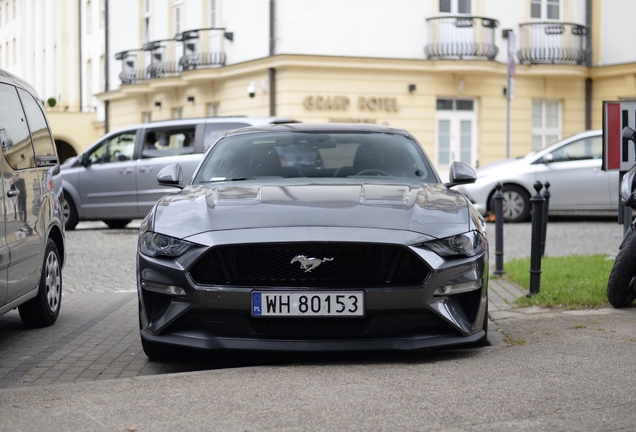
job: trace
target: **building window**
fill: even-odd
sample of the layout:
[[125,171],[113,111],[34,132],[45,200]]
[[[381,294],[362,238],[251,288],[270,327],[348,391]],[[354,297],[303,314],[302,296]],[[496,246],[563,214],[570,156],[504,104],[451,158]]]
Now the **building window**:
[[175,34],[179,34],[183,31],[182,28],[182,6],[181,2],[175,2],[174,11],[174,32]]
[[4,9],[3,9],[1,5],[0,6],[0,27],[2,24],[2,14]]
[[533,100],[532,105],[532,150],[539,150],[555,143],[560,140],[560,126],[561,122],[560,109],[560,101],[549,101]]
[[560,0],[531,0],[531,18],[537,19],[560,20]]
[[16,64],[17,62],[17,43],[15,37],[12,42],[12,53],[13,63]]
[[105,62],[104,55],[100,55],[99,66],[99,70],[100,88],[100,92],[104,92],[106,90],[105,85]]
[[217,1],[215,0],[210,0],[210,27],[217,27],[218,13],[217,6],[218,8]]
[[13,0],[12,5],[12,13],[13,19],[16,19],[16,0]]
[[86,64],[86,81],[87,97],[87,101],[89,108],[92,104],[93,92],[93,78],[92,61],[88,60]]
[[152,121],[152,112],[148,111],[150,112],[143,112],[142,115],[142,123],[148,123]]
[[6,55],[5,64],[7,68],[10,64],[10,59],[9,44],[7,41],[5,44],[5,57]]
[[439,12],[442,13],[468,14],[471,14],[471,6],[472,0],[439,0]]
[[100,28],[104,28],[105,26],[105,0],[100,0]]
[[211,117],[216,117],[220,116],[220,106],[219,102],[213,102],[215,103],[210,103],[208,106],[208,116]]
[[86,33],[91,35],[92,31],[92,5],[90,0],[86,1],[86,12],[85,10],[86,16]]

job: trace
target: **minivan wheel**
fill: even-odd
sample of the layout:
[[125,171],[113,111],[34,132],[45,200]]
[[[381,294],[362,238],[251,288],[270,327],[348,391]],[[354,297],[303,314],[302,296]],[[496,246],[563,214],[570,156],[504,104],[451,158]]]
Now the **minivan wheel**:
[[54,324],[59,314],[62,296],[62,281],[61,262],[58,250],[54,241],[48,238],[37,296],[36,297],[18,307],[20,316],[23,322],[26,326],[30,328],[48,326]]
[[79,221],[76,208],[72,198],[66,194],[64,194],[64,201],[62,207],[62,211],[64,218],[65,230],[74,230]]
[[127,225],[133,220],[131,219],[127,219],[121,220],[117,219],[113,219],[111,220],[103,220],[103,221],[109,228],[114,229],[119,229],[123,228]]

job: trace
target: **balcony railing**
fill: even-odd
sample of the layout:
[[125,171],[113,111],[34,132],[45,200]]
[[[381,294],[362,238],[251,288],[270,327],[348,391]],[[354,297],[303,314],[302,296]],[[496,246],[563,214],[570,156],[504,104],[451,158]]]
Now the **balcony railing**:
[[186,31],[178,35],[175,40],[183,42],[184,55],[180,59],[179,64],[183,70],[191,70],[203,67],[212,67],[225,65],[226,55],[223,49],[223,37],[225,33],[223,28],[206,28]]
[[499,51],[495,43],[495,29],[500,25],[497,20],[489,18],[473,16],[444,16],[427,19],[428,35],[428,44],[423,48],[428,59],[483,58],[493,61]]
[[558,22],[534,22],[520,24],[519,50],[516,55],[521,63],[532,64],[584,64],[586,60],[587,37],[588,29],[584,26],[578,24]]
[[122,61],[122,71],[119,76],[122,84],[133,84],[156,78],[161,78],[179,75],[183,71],[206,67],[216,67],[224,65],[226,60],[226,55],[223,48],[224,37],[231,40],[231,33],[225,33],[223,28],[209,28],[192,30],[180,33],[173,39],[167,39],[148,42],[140,49],[124,51],[115,54],[115,59]]
[[[115,60],[122,60],[122,71],[119,75],[122,84],[134,84],[140,81],[145,81],[145,72],[143,69],[143,49],[133,50],[123,51],[115,54]],[[139,68],[141,63],[142,69]]]
[[148,78],[162,78],[177,75],[180,71],[178,67],[178,60],[182,55],[182,49],[181,44],[177,44],[174,38],[149,42],[143,45],[143,49],[146,53],[147,61],[146,73]]

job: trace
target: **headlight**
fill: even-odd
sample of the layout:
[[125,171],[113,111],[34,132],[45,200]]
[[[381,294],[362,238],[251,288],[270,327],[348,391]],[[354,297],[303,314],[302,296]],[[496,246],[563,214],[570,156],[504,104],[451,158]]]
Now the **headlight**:
[[139,245],[140,252],[151,257],[163,256],[168,257],[177,257],[183,255],[186,251],[195,246],[195,244],[164,235],[152,232],[146,232],[141,237]]
[[424,243],[423,246],[424,246],[441,256],[467,256],[472,257],[480,254],[487,249],[487,243],[482,234],[477,231],[471,231],[469,232],[445,238]]

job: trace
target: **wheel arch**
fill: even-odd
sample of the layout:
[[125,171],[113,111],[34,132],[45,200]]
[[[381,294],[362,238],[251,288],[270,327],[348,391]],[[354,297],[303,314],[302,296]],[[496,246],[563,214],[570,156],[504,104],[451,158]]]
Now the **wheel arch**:
[[65,262],[66,254],[63,234],[59,226],[53,225],[50,230],[48,237],[53,240],[58,250],[60,257],[62,261],[62,267]]

